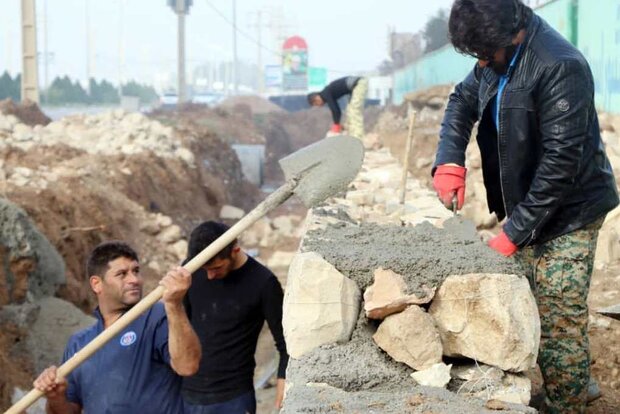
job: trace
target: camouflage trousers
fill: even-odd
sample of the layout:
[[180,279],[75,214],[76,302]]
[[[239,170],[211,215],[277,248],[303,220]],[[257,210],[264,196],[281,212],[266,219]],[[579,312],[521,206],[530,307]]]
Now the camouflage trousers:
[[365,100],[368,89],[368,79],[364,78],[360,78],[357,83],[352,92],[350,101],[347,106],[346,113],[346,120],[345,127],[346,133],[350,136],[362,139],[364,135],[364,127],[363,112]]
[[541,322],[541,338],[538,362],[542,372],[546,392],[545,407],[542,412],[556,414],[585,413],[590,372],[590,360],[589,341],[587,333],[588,321],[588,310],[587,299],[593,267],[598,233],[604,219],[602,218],[582,228],[539,245],[524,248],[516,254],[516,258],[524,268],[537,301]]

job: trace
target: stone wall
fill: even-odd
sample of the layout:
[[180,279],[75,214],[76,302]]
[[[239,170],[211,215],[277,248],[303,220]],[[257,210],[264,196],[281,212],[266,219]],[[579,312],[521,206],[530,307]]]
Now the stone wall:
[[[291,359],[288,370],[284,413],[311,412],[447,412],[480,413],[500,406],[508,412],[533,412],[528,406],[531,385],[524,373],[535,366],[540,330],[536,305],[527,283],[515,261],[501,257],[483,243],[473,223],[461,217],[455,217],[438,202],[435,194],[410,177],[404,205],[398,202],[402,169],[386,149],[367,151],[362,170],[347,192],[308,212],[301,247],[289,268],[284,307],[284,330]],[[368,141],[367,149],[377,145]]]

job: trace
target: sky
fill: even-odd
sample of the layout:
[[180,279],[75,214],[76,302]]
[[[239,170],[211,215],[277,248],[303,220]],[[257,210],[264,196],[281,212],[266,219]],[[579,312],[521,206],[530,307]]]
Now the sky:
[[[153,84],[162,74],[176,72],[177,39],[177,18],[165,0],[37,0],[37,13],[40,83],[44,86],[45,62],[45,42],[47,47],[49,81],[59,74],[85,80],[88,74],[97,79],[105,78],[115,83],[119,78]],[[329,68],[331,79],[342,74],[373,70],[387,55],[387,35],[390,28],[403,32],[416,32],[422,29],[427,20],[442,7],[449,8],[451,0],[236,0],[238,32],[237,45],[239,59],[253,64],[258,60],[257,40],[259,33],[256,22],[260,10],[261,22],[262,64],[277,64],[278,57],[266,49],[278,51],[281,47],[277,37],[299,35],[306,39],[309,49],[309,65]],[[232,32],[233,0],[194,0],[186,21],[186,53],[188,70],[206,61],[231,61],[233,54]],[[0,72],[7,70],[13,75],[21,71],[20,0],[0,0]]]

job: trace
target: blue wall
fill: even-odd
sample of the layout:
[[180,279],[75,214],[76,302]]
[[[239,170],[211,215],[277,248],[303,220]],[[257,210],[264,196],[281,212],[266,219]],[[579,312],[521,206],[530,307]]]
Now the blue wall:
[[[610,112],[620,113],[620,0],[555,0],[536,10],[536,13],[546,20],[557,30],[579,48],[590,62],[596,85],[596,101],[598,108]],[[460,82],[472,68],[475,63],[475,59],[460,55],[449,45],[426,56],[394,73],[394,104],[401,104],[403,97],[407,92],[424,89],[434,85]]]

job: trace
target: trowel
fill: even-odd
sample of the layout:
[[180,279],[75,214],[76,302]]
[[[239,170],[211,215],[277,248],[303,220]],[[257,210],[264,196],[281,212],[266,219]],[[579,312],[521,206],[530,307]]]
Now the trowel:
[[[233,241],[244,231],[269,212],[295,195],[309,208],[314,206],[340,191],[344,191],[360,170],[364,156],[364,150],[361,140],[345,135],[329,137],[303,148],[279,161],[287,182],[271,194],[261,203],[189,262],[183,266],[192,274],[196,271]],[[109,327],[57,369],[58,378],[64,378],[143,313],[161,299],[165,289],[159,286],[145,297]],[[33,389],[14,405],[5,412],[5,414],[19,414],[45,394],[37,389]]]
[[598,310],[597,313],[618,320],[620,320],[620,304],[618,304],[602,309]]

